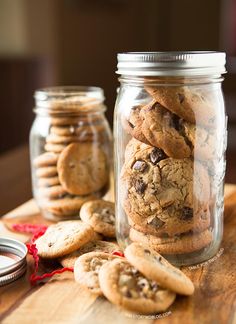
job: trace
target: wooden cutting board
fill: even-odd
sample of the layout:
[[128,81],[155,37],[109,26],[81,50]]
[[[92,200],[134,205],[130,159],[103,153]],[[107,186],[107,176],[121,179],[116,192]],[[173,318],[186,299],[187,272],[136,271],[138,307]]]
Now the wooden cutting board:
[[[120,309],[110,303],[103,297],[97,298],[74,281],[72,273],[65,273],[51,279],[45,284],[40,284],[34,287],[29,284],[28,278],[32,268],[32,259],[28,256],[28,271],[26,275],[17,281],[0,288],[0,323],[8,324],[47,323],[83,323],[90,324],[142,323],[172,323],[201,324],[206,323],[215,324],[236,323],[236,186],[227,184],[225,198],[225,221],[224,236],[221,248],[217,256],[201,266],[190,268],[184,268],[184,272],[193,280],[196,290],[193,296],[189,297],[178,296],[175,302],[167,313],[161,317],[139,318]],[[11,223],[45,223],[40,214],[33,199],[5,216],[0,223],[0,236],[6,236],[16,238],[24,242],[28,240],[30,236],[11,232],[5,227],[4,222]]]

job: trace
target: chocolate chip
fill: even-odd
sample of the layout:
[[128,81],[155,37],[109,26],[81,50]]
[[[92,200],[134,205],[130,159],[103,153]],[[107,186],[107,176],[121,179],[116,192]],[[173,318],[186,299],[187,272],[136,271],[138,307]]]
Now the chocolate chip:
[[144,161],[139,160],[134,163],[132,168],[137,171],[144,172],[146,169],[148,165],[146,165],[148,164]]
[[154,148],[150,154],[150,159],[151,161],[154,165],[164,159],[167,158],[166,154],[162,150],[158,148]]
[[53,243],[49,242],[48,244],[48,248],[49,247],[53,246]]
[[128,121],[129,126],[132,128],[136,127],[133,125],[133,124]]
[[184,207],[182,211],[181,219],[188,221],[186,220],[191,220],[193,217],[193,209],[188,207]]
[[146,110],[149,111],[151,111],[157,108],[157,109],[162,106],[158,103],[156,101],[155,103],[149,104],[149,105]]
[[147,183],[146,185],[143,181],[144,180],[138,179],[137,178],[134,184],[135,189],[137,193],[142,194],[144,193],[147,187]]
[[147,249],[144,249],[144,252],[149,255],[152,253]]
[[160,256],[158,260],[160,263],[162,261],[162,257]]
[[179,102],[182,103],[183,103],[183,102],[185,98],[183,94],[178,93]]
[[155,217],[149,224],[152,226],[159,228],[160,228],[166,223],[164,222],[157,217]]
[[153,291],[157,291],[158,289],[158,284],[156,282],[152,282],[154,283],[151,283],[151,288],[152,286]]
[[131,292],[128,290],[125,294],[126,297],[131,298],[132,296]]
[[173,115],[170,119],[170,126],[177,130],[178,131],[179,131],[181,127],[180,122],[180,120],[178,116],[174,114]]

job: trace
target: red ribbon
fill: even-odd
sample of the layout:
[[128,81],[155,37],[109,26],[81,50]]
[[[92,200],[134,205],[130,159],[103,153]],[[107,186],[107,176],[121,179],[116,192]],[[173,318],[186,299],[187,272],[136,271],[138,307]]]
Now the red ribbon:
[[45,273],[42,275],[37,275],[38,270],[39,266],[39,261],[38,250],[35,243],[34,242],[46,232],[47,228],[48,227],[44,225],[26,224],[13,224],[12,227],[15,231],[34,234],[33,235],[30,242],[26,244],[28,251],[29,254],[33,256],[34,262],[34,270],[30,277],[30,282],[33,286],[34,285],[39,281],[43,280],[43,279],[52,277],[57,274],[60,274],[66,271],[74,272],[73,268],[66,267],[59,269],[53,271],[49,273]]

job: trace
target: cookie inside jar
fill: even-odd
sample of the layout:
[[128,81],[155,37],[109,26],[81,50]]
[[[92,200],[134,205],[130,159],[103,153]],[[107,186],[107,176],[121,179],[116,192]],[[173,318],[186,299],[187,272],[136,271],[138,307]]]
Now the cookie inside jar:
[[[224,73],[224,53],[191,52],[187,53],[153,52],[155,53],[123,53],[118,55],[118,72],[121,85],[116,104],[115,119],[115,144],[117,179],[116,183],[117,197],[117,230],[119,243],[125,247],[132,241],[147,244],[156,251],[163,254],[176,265],[186,265],[205,261],[214,255],[219,248],[222,237],[223,189],[225,169],[226,129],[226,122],[221,84],[221,72]],[[217,57],[219,65],[213,66],[213,62]],[[211,73],[218,68],[217,76]]]
[[83,203],[89,200],[98,199],[110,194],[110,184],[112,169],[112,137],[109,125],[105,117],[106,108],[104,104],[104,94],[102,88],[92,87],[54,87],[36,91],[35,95],[36,103],[35,111],[36,117],[31,130],[30,139],[30,143],[32,167],[32,175],[34,196],[44,216],[49,219],[56,221],[75,218],[79,218],[80,209]]

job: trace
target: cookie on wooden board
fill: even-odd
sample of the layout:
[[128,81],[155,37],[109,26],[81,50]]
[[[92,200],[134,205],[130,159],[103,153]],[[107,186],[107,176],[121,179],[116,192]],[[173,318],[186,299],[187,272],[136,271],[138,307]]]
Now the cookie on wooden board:
[[97,295],[101,295],[103,294],[101,290],[98,278],[98,274],[100,269],[103,264],[107,263],[107,262],[117,258],[117,257],[107,253],[101,252],[90,252],[80,256],[76,261],[74,267],[74,274],[75,280],[81,284],[82,285],[87,287],[91,292],[97,294]]
[[135,312],[139,314],[148,314],[162,312],[166,311],[170,305],[175,301],[176,294],[158,285],[158,283],[143,276],[140,272],[124,259],[117,259],[106,263],[100,268],[99,275],[99,281],[101,289],[106,298],[113,303],[127,310]]
[[97,200],[89,201],[83,204],[80,211],[80,216],[82,220],[92,226],[95,231],[102,234],[103,235],[109,237],[115,237],[115,204],[112,202],[107,201],[100,199]]
[[179,294],[188,295],[192,295],[194,291],[194,286],[192,282],[182,271],[177,268],[173,266],[162,256],[158,253],[146,246],[139,243],[132,243],[125,249],[124,254],[128,261],[144,275],[148,278],[153,280],[159,283],[163,287],[167,288]]
[[120,248],[119,247],[116,243],[98,240],[94,240],[94,241],[89,242],[77,250],[59,259],[59,262],[65,267],[74,267],[75,261],[82,255],[86,253],[93,252],[100,252],[107,253],[111,254],[112,252],[117,251],[121,252]]
[[78,220],[79,221],[68,221],[60,222],[56,224],[49,226],[44,235],[38,238],[35,242],[36,246],[38,250],[38,255],[43,258],[57,258],[67,254],[76,250],[88,242],[93,238],[94,232],[92,227]]

